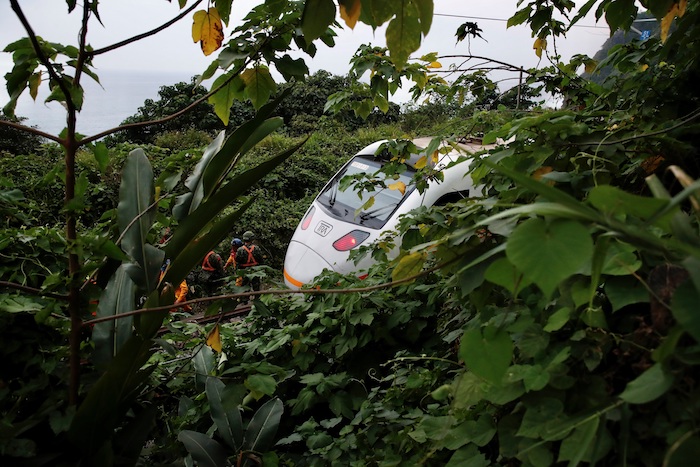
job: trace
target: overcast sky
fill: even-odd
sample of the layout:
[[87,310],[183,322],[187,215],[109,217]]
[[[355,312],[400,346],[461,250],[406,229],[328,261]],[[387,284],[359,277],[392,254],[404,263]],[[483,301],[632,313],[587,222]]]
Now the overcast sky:
[[[470,53],[485,56],[526,68],[538,66],[538,60],[532,48],[533,41],[528,26],[520,26],[507,29],[505,21],[516,11],[517,0],[435,0],[435,15],[431,31],[416,56],[435,51],[442,55],[465,54]],[[191,15],[154,37],[95,58],[94,64],[99,75],[100,70],[135,70],[165,72],[170,71],[186,72],[190,75],[201,73],[215,57],[216,53],[206,58],[191,38]],[[89,27],[89,43],[97,49],[156,27],[179,13],[177,0],[102,0],[99,6],[104,27],[94,20]],[[20,0],[20,4],[37,34],[47,40],[67,44],[77,42],[78,8],[70,15],[66,14],[66,3],[62,0]],[[374,32],[366,25],[359,22],[354,30],[344,29],[336,39],[336,46],[332,50],[319,42],[319,51],[315,58],[306,60],[311,71],[324,69],[336,74],[345,74],[349,68],[348,61],[360,44],[385,45],[383,28]],[[590,27],[578,27],[572,30],[568,38],[557,43],[557,50],[565,59],[577,53],[594,54],[610,34],[605,24],[594,27],[594,17],[590,15],[580,23]],[[17,39],[26,35],[7,0],[1,0],[0,5],[0,49]],[[478,22],[485,40],[472,39],[470,46],[466,41],[456,44],[455,30],[466,21]],[[229,29],[255,5],[262,0],[235,0]],[[12,67],[11,54],[0,53],[0,73],[4,76]],[[0,91],[0,101],[6,102],[8,96]],[[502,87],[506,90],[517,82]],[[548,65],[542,60],[541,66]]]

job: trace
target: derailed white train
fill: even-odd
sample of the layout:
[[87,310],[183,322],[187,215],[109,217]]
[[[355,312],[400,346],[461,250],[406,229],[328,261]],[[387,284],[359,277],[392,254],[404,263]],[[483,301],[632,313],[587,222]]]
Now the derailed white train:
[[[333,176],[313,202],[303,217],[294,234],[287,249],[284,265],[284,278],[287,286],[296,289],[310,283],[325,269],[333,270],[342,274],[355,273],[360,274],[374,263],[369,254],[356,264],[349,259],[350,251],[362,244],[369,244],[379,238],[384,231],[393,230],[397,227],[399,217],[420,206],[430,206],[456,200],[460,197],[473,197],[480,196],[466,171],[468,162],[447,167],[462,155],[475,153],[486,148],[478,141],[460,143],[457,148],[440,155],[435,167],[442,170],[444,181],[430,181],[427,187],[421,194],[412,183],[416,163],[425,155],[424,151],[432,138],[419,138],[412,142],[422,151],[412,155],[406,162],[407,170],[397,179],[406,184],[404,194],[400,190],[390,189],[358,193],[351,186],[344,190],[339,189],[340,180],[345,176],[363,173],[373,174],[388,162],[378,151],[384,141],[378,141],[364,148],[353,157]],[[370,196],[376,197],[374,203],[366,210],[361,209]]]

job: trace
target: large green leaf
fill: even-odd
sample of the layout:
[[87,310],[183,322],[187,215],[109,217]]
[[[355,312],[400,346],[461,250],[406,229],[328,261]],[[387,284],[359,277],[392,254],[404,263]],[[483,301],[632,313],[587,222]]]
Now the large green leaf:
[[88,456],[92,456],[105,446],[108,441],[113,435],[119,421],[126,412],[134,399],[138,394],[138,390],[148,378],[154,366],[149,370],[141,370],[152,353],[152,342],[133,335],[112,361],[107,370],[90,389],[87,395],[78,408],[70,427],[68,435],[72,443]]
[[239,159],[253,147],[274,131],[282,126],[284,122],[281,117],[274,117],[260,122],[256,119],[246,123],[233,132],[219,152],[212,158],[202,177],[202,181],[205,196],[209,197],[220,185],[233,168]]
[[232,407],[226,407],[226,403],[224,399],[225,391],[225,385],[219,378],[209,377],[206,382],[206,392],[210,407],[211,417],[217,428],[217,431],[225,443],[232,448],[234,452],[238,452],[243,442],[243,424],[240,411],[237,405]]
[[662,363],[656,363],[635,379],[629,383],[619,397],[625,401],[634,404],[641,404],[653,401],[667,392],[673,384],[674,379],[673,375],[665,370]]
[[279,425],[284,408],[281,400],[277,398],[268,401],[257,410],[250,422],[245,432],[243,443],[243,449],[260,452],[267,452],[273,445],[274,439]]
[[336,11],[334,0],[306,0],[302,18],[302,32],[307,43],[311,43],[313,40],[317,39],[323,35],[331,24],[335,21]]
[[226,82],[227,83],[213,95],[209,97],[208,102],[214,106],[214,111],[224,125],[228,125],[232,105],[235,100],[242,100],[244,96],[244,89],[245,85],[238,75],[232,76],[233,71],[216,78],[212,86],[212,89],[216,88]]
[[[272,124],[268,123],[268,118],[277,106],[287,95],[287,90],[272,102],[265,105],[256,113],[255,117],[239,127],[227,138],[224,131],[220,132],[216,139],[208,146],[193,172],[186,180],[185,185],[189,192],[178,196],[173,212],[177,219],[184,219],[192,212],[199,208],[201,204],[221,182],[233,167],[240,156],[246,152],[268,134],[277,123]],[[178,243],[177,237],[170,242]]]
[[[624,221],[629,216],[637,217],[644,220],[652,218],[656,214],[660,212],[670,204],[668,200],[656,198],[639,196],[628,193],[616,187],[608,185],[600,185],[593,188],[590,192],[588,198],[588,202],[602,212],[608,215],[617,217]],[[655,221],[655,224],[662,227],[668,231],[669,227],[670,219],[675,212],[671,211]]]
[[137,149],[129,154],[123,170],[117,209],[117,217],[119,229],[122,237],[122,248],[140,267],[143,273],[143,277],[132,277],[137,283],[148,291],[154,290],[157,280],[158,273],[163,261],[163,254],[147,244],[147,235],[153,223],[155,212],[152,205],[154,200],[154,180],[152,167],[143,150]]
[[567,220],[555,220],[549,223],[542,219],[534,218],[522,223],[514,230],[506,245],[506,255],[511,262],[541,289],[546,296],[550,297],[555,288],[565,279],[578,271],[586,262],[590,260],[593,252],[593,241],[587,228],[578,222]]
[[386,33],[386,42],[392,58],[397,68],[401,69],[406,62],[411,53],[415,51],[420,47],[421,39],[421,27],[418,8],[409,0],[401,0],[404,4],[397,13],[396,17],[390,21]]
[[421,30],[424,36],[427,35],[431,28],[434,10],[434,4],[433,0],[413,0],[417,7],[419,11],[420,20],[421,26]]
[[673,315],[678,322],[696,341],[700,342],[700,314],[698,311],[698,303],[700,303],[700,297],[695,287],[693,282],[689,280],[680,285],[674,292],[671,304],[671,310]]
[[196,464],[201,467],[223,467],[228,465],[226,450],[217,442],[205,434],[189,430],[183,430],[178,435],[178,440],[182,442],[187,450],[191,455]]
[[219,152],[225,140],[225,131],[221,131],[217,136],[207,147],[192,173],[185,181],[185,185],[189,192],[177,197],[176,203],[173,209],[173,214],[175,218],[181,220],[186,218],[190,212],[196,210],[204,197],[203,187],[201,183],[201,179],[212,157]]
[[361,0],[361,11],[360,20],[376,29],[376,27],[380,26],[394,16],[398,4],[398,0]]
[[559,453],[558,461],[570,461],[570,465],[576,466],[586,458],[586,454],[590,458],[589,451],[592,451],[594,447],[595,436],[599,426],[600,418],[594,417],[575,429],[573,433],[562,442]]
[[302,78],[309,74],[309,69],[302,58],[294,59],[286,53],[285,55],[280,58],[275,60],[274,62],[277,69],[287,81],[291,81],[292,78]]
[[459,356],[466,364],[467,368],[480,377],[496,385],[500,385],[513,357],[513,343],[507,332],[490,326],[483,329],[475,327],[464,332],[460,345]]
[[493,283],[500,285],[510,291],[515,297],[519,294],[521,290],[532,282],[531,280],[525,278],[522,273],[515,268],[506,258],[500,258],[490,264],[490,265],[483,275],[485,279]]
[[[132,317],[98,323],[93,326],[92,339],[94,346],[93,361],[99,367],[104,367],[118,352],[132,335]],[[135,306],[135,295],[136,289],[135,284],[126,272],[124,265],[121,265],[110,279],[105,289],[101,295],[97,309],[96,317],[100,318],[118,315],[133,310]]]
[[250,99],[255,109],[261,108],[268,100],[277,87],[268,67],[262,65],[258,65],[253,68],[245,70],[240,76],[245,84],[244,94]]

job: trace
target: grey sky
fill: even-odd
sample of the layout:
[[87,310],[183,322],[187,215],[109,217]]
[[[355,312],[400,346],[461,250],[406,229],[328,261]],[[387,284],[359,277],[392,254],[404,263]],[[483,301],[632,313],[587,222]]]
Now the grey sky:
[[[436,0],[433,27],[417,55],[434,51],[442,55],[468,54],[482,55],[527,68],[537,66],[538,60],[532,48],[533,41],[528,27],[522,26],[507,29],[505,21],[516,11],[517,0]],[[122,70],[185,71],[193,75],[202,71],[217,56],[204,57],[199,48],[191,39],[191,15],[159,35],[95,58],[94,64],[98,71],[117,69]],[[95,21],[89,27],[89,43],[95,47],[102,47],[158,26],[178,13],[177,0],[170,3],[164,0],[104,0],[99,3],[104,27]],[[20,0],[21,5],[37,34],[48,40],[65,44],[77,42],[78,14],[66,15],[66,5],[64,0]],[[349,67],[349,59],[360,44],[384,45],[383,28],[374,32],[366,25],[359,23],[354,31],[346,28],[340,33],[332,50],[320,43],[317,57],[306,60],[312,72],[324,68],[335,74],[345,74]],[[594,54],[608,36],[608,29],[602,23],[598,28],[580,27],[572,30],[568,38],[557,43],[557,50],[565,59],[577,53]],[[25,34],[11,9],[8,0],[0,3],[0,49]],[[483,31],[484,40],[472,38],[470,47],[466,41],[455,44],[455,31],[464,21],[475,21]],[[232,18],[229,28],[261,0],[236,0],[233,4]],[[0,52],[0,72],[3,76],[12,66],[10,54]],[[443,15],[455,15],[495,18],[491,20],[452,17]],[[590,14],[580,23],[591,26],[595,24]],[[3,82],[0,100],[4,103],[7,99]]]

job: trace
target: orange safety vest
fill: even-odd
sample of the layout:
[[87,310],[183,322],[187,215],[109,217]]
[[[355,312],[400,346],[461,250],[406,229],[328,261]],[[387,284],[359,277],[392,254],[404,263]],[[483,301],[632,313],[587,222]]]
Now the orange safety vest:
[[210,251],[205,258],[202,264],[202,270],[209,272],[212,272],[216,270],[212,264],[211,265],[210,260],[211,256],[217,254],[213,251]]
[[260,263],[254,258],[253,252],[255,248],[255,245],[251,245],[250,249],[246,246],[244,245],[239,248],[239,249],[243,249],[247,252],[248,256],[247,261],[239,265],[242,268],[256,266]]

